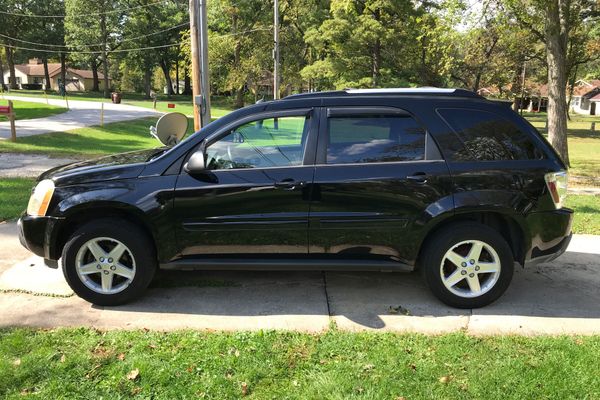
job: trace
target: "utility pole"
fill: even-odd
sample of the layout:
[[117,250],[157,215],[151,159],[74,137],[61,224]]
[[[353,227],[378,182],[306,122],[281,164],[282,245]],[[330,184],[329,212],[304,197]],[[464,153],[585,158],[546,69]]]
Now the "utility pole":
[[211,122],[210,107],[210,91],[208,71],[208,35],[206,5],[206,0],[189,0],[190,23],[192,62],[192,87],[194,103],[194,129],[198,130]]
[[278,0],[274,0],[274,49],[273,53],[274,61],[274,84],[273,88],[274,94],[274,99],[280,99],[280,69],[279,36],[279,13]]

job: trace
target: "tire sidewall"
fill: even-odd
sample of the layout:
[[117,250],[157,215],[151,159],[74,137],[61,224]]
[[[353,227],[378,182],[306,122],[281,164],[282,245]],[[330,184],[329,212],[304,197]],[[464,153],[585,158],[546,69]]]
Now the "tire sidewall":
[[[157,265],[154,248],[146,234],[134,225],[125,221],[109,220],[100,221],[93,221],[84,225],[73,234],[64,247],[62,255],[62,265],[63,273],[68,284],[78,296],[96,305],[109,306],[123,304],[140,295],[147,287],[153,278]],[[76,260],[77,254],[81,247],[90,240],[99,237],[106,237],[118,240],[127,246],[131,252],[136,264],[136,272],[133,280],[128,287],[118,293],[108,295],[95,292],[86,286],[79,277],[76,268]]]
[[[514,260],[511,249],[502,236],[494,230],[484,225],[472,223],[474,224],[463,224],[452,226],[437,233],[428,244],[423,255],[422,270],[426,282],[435,296],[448,305],[459,308],[476,308],[485,306],[497,300],[506,290],[510,284],[514,270]],[[443,258],[447,251],[459,243],[467,240],[479,240],[490,246],[497,252],[501,264],[500,275],[492,289],[480,296],[473,298],[464,298],[453,293],[445,287],[440,274],[440,266]]]

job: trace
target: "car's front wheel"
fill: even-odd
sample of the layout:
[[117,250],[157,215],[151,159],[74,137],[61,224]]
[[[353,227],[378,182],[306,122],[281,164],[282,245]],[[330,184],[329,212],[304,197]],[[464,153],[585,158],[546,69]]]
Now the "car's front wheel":
[[143,230],[128,221],[112,219],[105,219],[92,221],[82,226],[74,232],[64,247],[62,257],[63,273],[69,285],[77,295],[94,304],[105,306],[112,306],[125,303],[139,296],[147,287],[153,278],[157,263],[153,244]]
[[500,234],[487,226],[476,223],[459,223],[445,228],[436,233],[428,242],[421,255],[421,266],[426,282],[434,295],[448,305],[459,308],[477,308],[490,304],[501,296],[509,286],[514,270],[514,260],[510,247]]

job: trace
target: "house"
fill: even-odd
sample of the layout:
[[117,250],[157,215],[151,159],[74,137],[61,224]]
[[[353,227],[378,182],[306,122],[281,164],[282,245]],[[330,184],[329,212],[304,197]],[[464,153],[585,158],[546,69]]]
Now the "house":
[[600,80],[591,80],[587,81],[583,80],[578,80],[575,84],[573,90],[573,95],[571,101],[571,108],[575,113],[589,115],[600,115]]
[[[28,64],[15,65],[15,71],[16,83],[20,89],[37,89],[48,88],[45,78],[44,70],[44,66],[41,60],[34,58],[29,60]],[[93,74],[91,70],[84,70],[71,68],[67,68],[66,73],[66,91],[84,91],[93,89]],[[49,87],[54,90],[58,91],[61,78],[61,63],[48,63],[48,71],[50,79]],[[99,89],[103,91],[104,85],[104,75],[98,71]],[[4,73],[4,82],[9,82],[10,73],[7,69]],[[111,83],[109,77],[109,88]]]

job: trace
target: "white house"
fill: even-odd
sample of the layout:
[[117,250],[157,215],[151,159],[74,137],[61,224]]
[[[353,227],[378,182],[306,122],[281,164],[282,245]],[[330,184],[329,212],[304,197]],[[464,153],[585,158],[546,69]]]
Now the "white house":
[[580,80],[575,83],[575,85],[571,102],[571,108],[575,113],[589,115],[600,115],[600,80],[592,80],[588,81]]
[[[43,63],[37,57],[29,60],[28,64],[15,65],[15,76],[17,85],[21,89],[29,88],[36,89],[50,88],[57,91],[59,90],[61,67],[60,63],[48,63],[48,69],[50,80],[49,86],[46,82]],[[84,70],[67,68],[65,75],[66,79],[66,91],[80,91],[91,90],[93,87],[93,74],[91,70]],[[99,89],[103,91],[104,85],[104,75],[98,71]],[[8,69],[4,71],[4,82],[9,83],[10,73]]]

